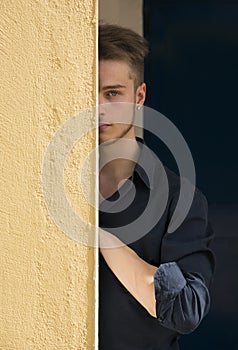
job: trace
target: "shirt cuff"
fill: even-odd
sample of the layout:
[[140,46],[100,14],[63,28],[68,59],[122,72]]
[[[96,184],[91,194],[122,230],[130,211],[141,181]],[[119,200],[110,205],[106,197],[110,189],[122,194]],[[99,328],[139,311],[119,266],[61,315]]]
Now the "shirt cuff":
[[154,281],[156,301],[156,311],[157,319],[161,325],[172,330],[176,331],[181,334],[186,334],[190,333],[198,326],[202,319],[209,309],[210,303],[209,291],[206,286],[200,278],[190,273],[187,273],[185,278],[178,265],[174,262],[161,264],[155,273],[154,277]]
[[166,317],[165,314],[170,314],[169,310],[172,306],[176,297],[186,285],[186,280],[183,275],[179,267],[176,262],[170,262],[161,264],[155,273],[154,278],[154,282],[156,302],[156,310],[157,320],[164,326],[169,326],[171,322],[169,321],[170,317]]
[[156,301],[162,302],[174,299],[186,285],[186,280],[183,275],[179,267],[176,262],[165,263],[160,265],[156,272],[154,276],[154,281]]

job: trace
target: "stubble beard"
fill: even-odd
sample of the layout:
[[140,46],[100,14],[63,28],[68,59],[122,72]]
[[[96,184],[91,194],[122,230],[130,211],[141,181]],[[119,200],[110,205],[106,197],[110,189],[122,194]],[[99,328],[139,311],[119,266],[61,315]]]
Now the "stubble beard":
[[[129,133],[132,128],[133,126],[134,128],[135,114],[135,108],[133,108],[132,122],[128,126],[119,136],[114,139],[109,140],[111,139],[104,141],[106,142],[101,142],[106,145],[105,146],[109,145],[108,146],[116,143],[118,139],[119,139],[119,140],[123,138]],[[100,144],[102,143],[100,142],[99,142]],[[135,100],[134,103],[135,105]]]

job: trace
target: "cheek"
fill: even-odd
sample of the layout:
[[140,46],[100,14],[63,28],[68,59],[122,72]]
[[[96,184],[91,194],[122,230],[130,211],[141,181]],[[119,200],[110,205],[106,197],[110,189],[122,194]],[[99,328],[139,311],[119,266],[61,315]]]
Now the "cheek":
[[123,103],[119,103],[113,104],[113,109],[111,112],[112,120],[115,122],[125,124],[131,124],[131,123],[133,119],[135,107],[134,103],[130,103],[122,102]]

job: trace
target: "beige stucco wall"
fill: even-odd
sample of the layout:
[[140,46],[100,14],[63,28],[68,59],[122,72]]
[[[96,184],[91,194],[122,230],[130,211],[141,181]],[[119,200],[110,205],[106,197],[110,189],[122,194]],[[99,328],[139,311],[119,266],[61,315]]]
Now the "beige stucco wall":
[[[1,169],[0,250],[0,350],[26,350],[93,349],[94,345],[95,255],[94,248],[87,247],[71,239],[55,225],[47,210],[42,193],[42,181],[41,176],[44,153],[56,130],[76,113],[96,104],[96,8],[97,4],[95,0],[77,0],[73,1],[53,0],[9,0],[0,2],[0,75]],[[94,223],[95,218],[94,210],[89,207],[81,192],[78,190],[78,212],[89,222]],[[80,145],[80,159],[84,158],[89,150],[95,147],[95,136],[88,136]],[[87,180],[94,187],[93,168],[88,174]],[[71,162],[66,174],[76,176],[73,168],[74,162]],[[67,212],[61,219],[67,219]]]

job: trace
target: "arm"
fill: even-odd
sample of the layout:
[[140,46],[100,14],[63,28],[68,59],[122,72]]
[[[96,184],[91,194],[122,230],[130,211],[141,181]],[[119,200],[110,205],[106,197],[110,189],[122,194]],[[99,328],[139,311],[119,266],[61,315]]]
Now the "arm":
[[[199,324],[208,311],[210,306],[210,298],[209,289],[214,271],[214,256],[209,246],[213,237],[213,232],[209,224],[207,216],[207,202],[201,191],[195,190],[194,199],[189,212],[180,227],[171,233],[166,232],[162,240],[161,253],[161,264],[155,275],[156,309],[159,321],[164,326],[183,334],[192,332]],[[171,204],[170,213],[174,213],[179,193],[175,193]]]
[[[156,316],[158,320],[163,326],[174,330],[180,333],[188,333],[194,330],[207,312],[209,308],[210,301],[208,289],[213,272],[213,268],[214,264],[213,255],[208,247],[212,234],[207,221],[207,204],[205,199],[199,191],[196,191],[195,198],[189,213],[184,221],[176,231],[171,233],[165,232],[162,242],[161,249],[161,263],[158,268],[149,264],[141,259],[133,250],[126,246],[119,247],[121,242],[114,236],[102,230],[101,231],[101,246],[107,246],[115,248],[101,248],[101,251],[107,263],[113,272],[120,281],[137,300],[152,316]],[[177,199],[175,195],[170,205],[170,210],[171,216],[176,205]]]

